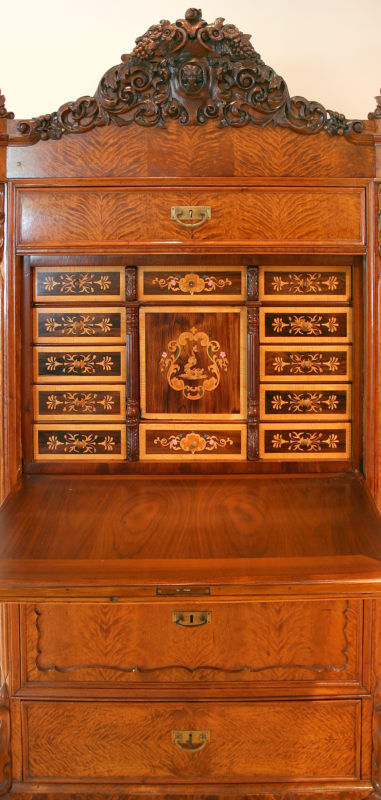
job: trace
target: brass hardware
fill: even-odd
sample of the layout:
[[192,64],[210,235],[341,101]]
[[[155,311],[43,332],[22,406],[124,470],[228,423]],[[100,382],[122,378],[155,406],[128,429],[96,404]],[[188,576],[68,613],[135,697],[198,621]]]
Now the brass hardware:
[[172,621],[173,623],[182,627],[200,627],[206,624],[211,624],[211,611],[172,611]]
[[178,748],[184,752],[197,752],[203,749],[206,744],[210,742],[210,730],[193,731],[185,730],[183,731],[172,731],[172,741]]
[[192,597],[197,596],[208,596],[211,594],[210,587],[174,586],[160,586],[156,588],[156,596],[188,596]]
[[195,228],[200,226],[205,223],[209,219],[211,219],[211,206],[185,206],[183,207],[175,206],[171,208],[171,219],[176,221],[182,226],[190,228]]

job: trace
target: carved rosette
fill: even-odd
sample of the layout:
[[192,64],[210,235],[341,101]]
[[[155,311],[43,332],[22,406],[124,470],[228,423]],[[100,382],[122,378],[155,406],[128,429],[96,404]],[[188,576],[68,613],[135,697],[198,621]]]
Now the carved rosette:
[[324,108],[320,103],[312,102],[300,96],[290,97],[285,81],[264,63],[250,42],[250,35],[244,34],[231,24],[224,24],[224,18],[218,18],[211,25],[202,19],[201,10],[191,8],[186,13],[184,18],[172,23],[164,19],[136,40],[136,45],[131,54],[122,56],[122,63],[108,70],[102,78],[94,96],[85,96],[61,106],[58,111],[19,123],[18,130],[32,140],[61,138],[63,134],[84,132],[96,127],[112,123],[122,127],[134,123],[143,126],[164,125],[167,120],[174,119],[183,124],[200,125],[214,119],[222,126],[240,127],[250,123],[263,126],[270,123],[312,135],[325,129],[330,135],[347,135],[363,132],[363,122],[346,120],[344,115]]

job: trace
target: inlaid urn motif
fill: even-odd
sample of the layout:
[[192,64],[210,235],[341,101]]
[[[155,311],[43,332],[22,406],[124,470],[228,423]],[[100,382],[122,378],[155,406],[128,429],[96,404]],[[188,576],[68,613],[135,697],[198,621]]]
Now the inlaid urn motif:
[[213,391],[218,387],[221,377],[221,372],[227,372],[229,364],[226,353],[218,341],[210,339],[207,333],[200,331],[194,326],[188,331],[182,332],[177,338],[168,343],[168,350],[163,352],[160,359],[160,369],[166,376],[169,386],[176,391],[181,391],[184,397],[191,400],[197,400],[203,397],[205,393]]

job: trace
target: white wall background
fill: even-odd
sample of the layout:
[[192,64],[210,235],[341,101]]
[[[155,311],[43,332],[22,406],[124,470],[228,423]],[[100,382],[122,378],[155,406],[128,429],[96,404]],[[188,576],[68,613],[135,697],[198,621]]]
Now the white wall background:
[[[120,55],[131,51],[136,37],[144,33],[150,25],[164,18],[172,21],[182,17],[190,2],[185,0],[61,0],[19,0],[1,9],[0,86],[7,98],[7,107],[19,118],[27,118],[56,110],[60,104],[86,94],[93,94],[102,75],[108,68],[120,62]],[[304,95],[310,100],[317,100],[327,107],[341,112],[350,118],[366,118],[368,111],[375,109],[374,96],[379,93],[381,82],[381,0],[267,0],[205,0],[202,4],[203,18],[212,23],[217,16],[223,16],[246,33],[252,33],[252,42],[265,61],[284,77],[292,94]]]

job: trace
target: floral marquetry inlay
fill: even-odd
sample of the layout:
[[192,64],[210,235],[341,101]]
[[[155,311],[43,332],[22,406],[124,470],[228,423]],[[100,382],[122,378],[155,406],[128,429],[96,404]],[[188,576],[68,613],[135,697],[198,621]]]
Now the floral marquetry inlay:
[[233,445],[233,441],[228,437],[221,437],[214,434],[205,433],[201,435],[193,431],[185,435],[181,433],[167,437],[158,437],[154,440],[154,444],[159,444],[164,448],[168,447],[171,451],[180,451],[193,454],[201,452],[205,450],[210,451],[216,450],[218,447],[223,448]]
[[291,353],[288,357],[282,356],[276,356],[273,361],[273,367],[275,372],[282,373],[287,365],[289,368],[289,372],[296,375],[303,374],[309,374],[314,375],[324,373],[324,366],[326,366],[329,372],[334,373],[339,369],[339,359],[335,356],[319,353]]
[[213,275],[191,273],[183,275],[179,274],[174,274],[170,275],[166,278],[155,277],[151,283],[158,285],[162,289],[166,289],[173,292],[180,292],[193,295],[192,294],[204,292],[212,292],[218,289],[222,290],[227,286],[231,286],[233,282],[228,278],[218,278]]
[[325,458],[330,459],[350,457],[350,435],[351,427],[349,423],[338,423],[332,424],[320,424],[303,427],[300,423],[282,427],[264,423],[260,424],[260,454],[262,458],[278,459],[276,458],[293,459],[315,457],[321,460]]
[[315,315],[311,316],[303,315],[298,316],[289,317],[287,322],[281,317],[276,317],[271,324],[275,332],[280,333],[282,332],[284,328],[288,328],[291,335],[321,335],[325,327],[329,333],[335,333],[338,328],[338,323],[335,316],[330,317],[327,322],[322,322],[322,316]]
[[111,282],[109,276],[103,275],[96,279],[95,274],[83,273],[78,274],[69,273],[56,276],[52,275],[46,276],[43,281],[43,285],[46,291],[54,294],[60,292],[67,294],[94,294],[97,286],[101,292],[105,292],[110,289]]
[[34,425],[35,441],[35,460],[49,460],[70,459],[79,460],[80,458],[105,460],[125,458],[125,426],[119,425],[109,425],[106,429],[100,426],[93,428],[86,426],[76,426],[72,428],[60,426],[42,425]]
[[200,331],[193,327],[188,331],[184,331],[174,340],[168,342],[168,351],[163,351],[160,360],[160,369],[166,376],[169,386],[176,391],[181,391],[184,397],[191,400],[198,400],[204,396],[205,392],[214,391],[220,383],[221,371],[227,372],[229,363],[226,353],[218,341],[210,339],[207,333]]
[[337,434],[331,433],[325,439],[323,433],[316,432],[289,432],[285,439],[281,433],[274,434],[272,441],[274,449],[281,449],[285,444],[288,450],[294,451],[315,452],[320,452],[323,444],[327,445],[329,449],[337,449],[339,442],[339,438]]

